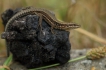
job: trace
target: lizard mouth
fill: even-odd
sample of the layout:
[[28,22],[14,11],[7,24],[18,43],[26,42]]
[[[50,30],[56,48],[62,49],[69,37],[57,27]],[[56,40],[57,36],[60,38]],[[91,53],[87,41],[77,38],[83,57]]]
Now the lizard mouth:
[[78,24],[76,24],[72,27],[79,28],[82,26]]
[[70,24],[66,27],[70,27],[67,29],[71,28],[72,29],[80,28],[82,26],[78,24]]

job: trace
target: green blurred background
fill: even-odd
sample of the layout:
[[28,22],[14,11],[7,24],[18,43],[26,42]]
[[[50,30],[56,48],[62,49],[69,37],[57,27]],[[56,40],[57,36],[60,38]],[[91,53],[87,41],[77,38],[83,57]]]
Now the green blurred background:
[[[94,39],[89,36],[89,34],[85,33],[86,34],[82,33],[81,32],[81,31],[77,29],[78,30],[71,30],[70,33],[70,41],[72,45],[72,48],[79,49],[86,48],[90,48],[100,46],[102,46],[106,44],[105,37],[106,39],[106,31],[105,33],[106,27],[106,0],[0,0],[0,14],[5,11],[5,10],[10,8],[13,9],[17,8],[22,7],[32,6],[40,8],[45,8],[53,11],[55,14],[57,18],[57,19],[67,22],[74,22],[78,24],[80,24],[82,29],[85,30],[90,31],[88,32],[97,36],[101,39],[102,38],[104,39],[104,43],[101,42],[96,40],[97,37]],[[5,42],[4,40],[0,38],[0,52],[1,54],[3,50],[4,52],[6,48],[5,47]],[[3,28],[1,17],[0,18],[0,35],[4,30],[4,26]]]

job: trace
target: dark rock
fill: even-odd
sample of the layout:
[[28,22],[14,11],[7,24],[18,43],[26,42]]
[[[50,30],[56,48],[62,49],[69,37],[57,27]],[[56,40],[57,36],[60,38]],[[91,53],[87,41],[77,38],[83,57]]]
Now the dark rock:
[[[40,69],[43,70],[90,70],[94,69],[99,70],[106,70],[106,57],[104,57],[104,58],[96,60],[90,60],[84,59],[73,62],[67,63],[63,65],[53,67],[44,69]],[[84,56],[86,54],[86,50],[87,51],[90,49],[85,49],[75,50],[73,49],[70,54],[71,54],[71,59],[73,59]],[[10,66],[11,69],[14,70],[29,70],[27,69],[22,65],[21,64],[16,62],[12,62],[12,64]],[[4,62],[6,59],[7,58],[0,58],[0,65],[2,66]],[[79,55],[79,53],[82,53],[82,56]]]
[[[51,31],[51,28],[45,20],[42,21],[42,25],[41,25],[42,27],[39,26],[39,16],[33,15],[28,15],[26,16],[25,16],[16,20],[14,20],[14,21],[9,27],[9,28],[8,32],[3,32],[2,34],[2,38],[5,39],[6,39],[7,44],[7,48],[9,48],[8,50],[13,54],[14,60],[20,62],[20,63],[28,68],[33,68],[45,65],[56,63],[58,63],[58,62],[62,64],[66,63],[70,58],[70,52],[71,44],[69,42],[69,32],[60,30],[53,29],[54,35]],[[7,21],[7,17],[6,19],[5,14],[2,14],[3,17],[2,18],[4,25],[6,24],[9,19]],[[14,13],[17,13],[15,9],[15,11],[10,10]],[[4,12],[8,15],[8,11]],[[8,16],[8,17],[12,17],[10,16],[12,15]],[[4,21],[5,19],[6,21],[6,22]]]
[[9,9],[7,10],[1,14],[2,22],[3,20],[3,25],[5,26],[8,21],[13,15],[13,10]]

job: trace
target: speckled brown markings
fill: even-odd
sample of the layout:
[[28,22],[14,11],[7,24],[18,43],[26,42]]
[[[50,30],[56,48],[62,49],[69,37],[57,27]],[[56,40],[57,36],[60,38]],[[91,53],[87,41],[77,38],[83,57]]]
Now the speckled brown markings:
[[39,24],[41,28],[42,19],[44,19],[51,27],[51,31],[53,28],[62,30],[73,29],[81,27],[80,26],[80,25],[73,23],[71,23],[61,22],[56,19],[52,12],[45,9],[34,8],[30,7],[32,8],[28,7],[30,8],[23,9],[12,17],[7,23],[5,29],[5,31],[8,31],[9,24],[10,26],[12,22],[13,24],[14,20],[18,20],[17,19],[30,14],[34,14],[39,16],[40,17],[39,20]]

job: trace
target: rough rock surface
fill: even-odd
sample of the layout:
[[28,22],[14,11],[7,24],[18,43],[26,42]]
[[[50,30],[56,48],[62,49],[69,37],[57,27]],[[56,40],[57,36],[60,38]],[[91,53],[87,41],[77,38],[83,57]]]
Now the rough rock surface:
[[[106,70],[106,57],[101,59],[95,60],[91,61],[93,60],[87,60],[85,59],[70,63],[66,63],[65,65],[54,67],[46,69],[41,69],[44,70],[91,70],[92,67],[95,67],[96,69],[97,70]],[[72,50],[71,55],[72,59],[77,58],[75,57],[79,57],[85,55],[86,51],[85,49],[81,50]],[[16,62],[13,62],[10,67],[14,70],[27,70],[25,67],[20,64]],[[0,58],[0,65],[2,65],[6,58]]]
[[[6,39],[7,46],[8,50],[12,53],[15,61],[20,62],[20,63],[28,68],[33,68],[45,65],[56,63],[64,64],[65,63],[70,59],[70,52],[71,44],[69,42],[69,32],[60,30],[53,29],[54,35],[51,30],[51,26],[44,20],[42,20],[41,28],[39,25],[39,16],[33,15],[26,15],[16,20],[8,26],[8,31],[3,33],[2,34],[2,38]],[[4,26],[5,26],[10,17],[12,17],[18,10],[13,11],[10,9],[9,9],[2,14],[2,18]]]

